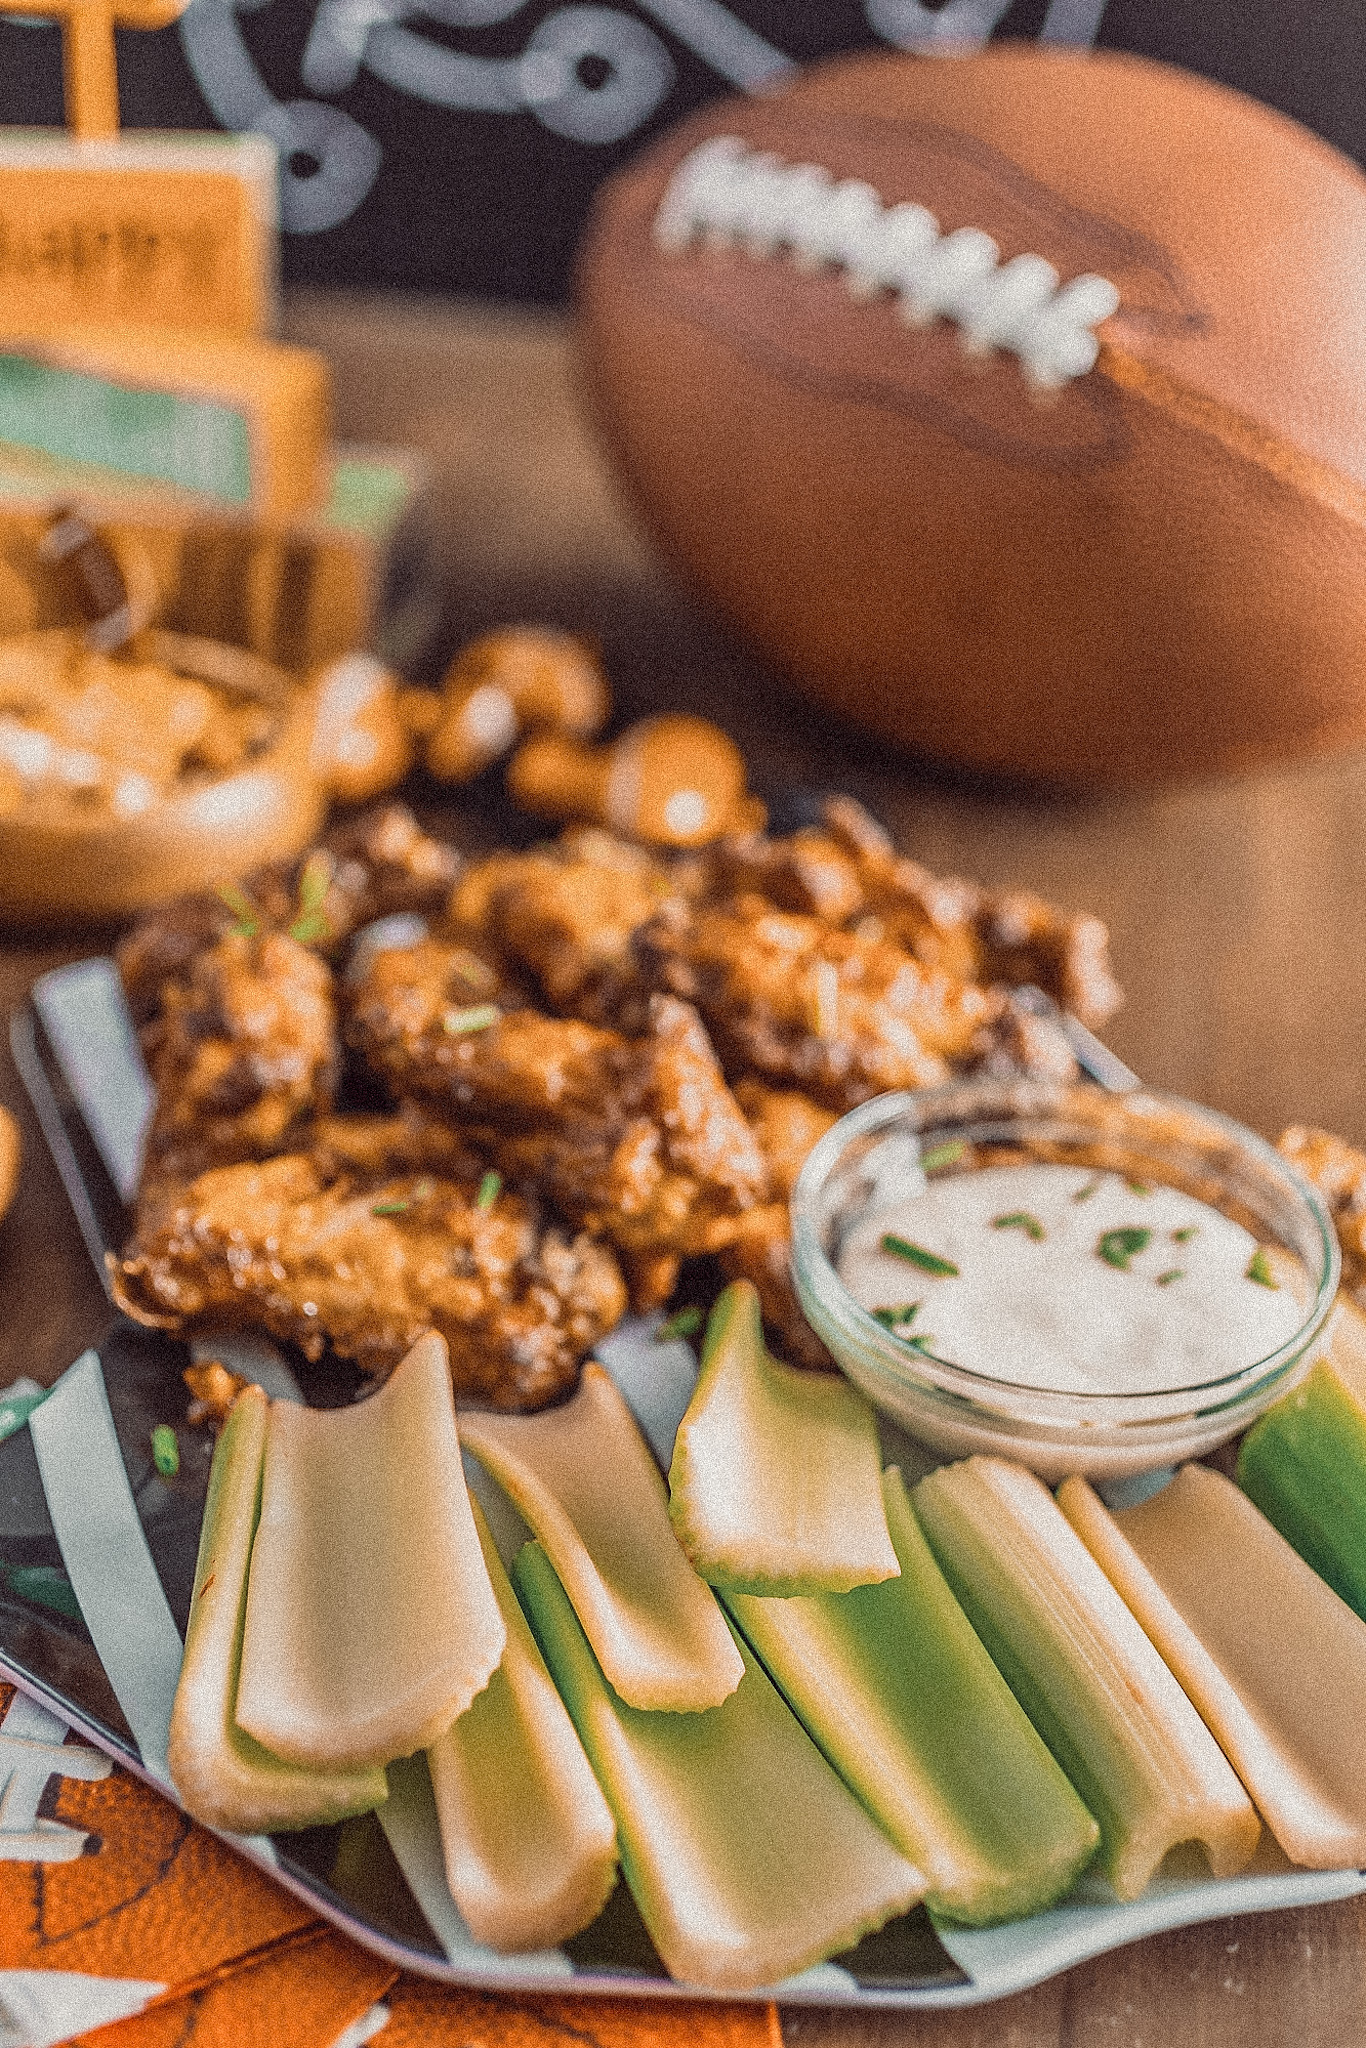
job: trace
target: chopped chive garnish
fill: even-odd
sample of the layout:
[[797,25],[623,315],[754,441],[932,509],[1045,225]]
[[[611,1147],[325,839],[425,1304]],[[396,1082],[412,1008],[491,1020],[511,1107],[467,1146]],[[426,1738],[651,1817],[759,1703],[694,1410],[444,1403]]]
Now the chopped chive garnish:
[[967,1152],[967,1143],[961,1139],[942,1143],[931,1148],[921,1156],[919,1163],[923,1172],[928,1174],[961,1160]]
[[1120,1271],[1127,1271],[1132,1257],[1143,1250],[1150,1241],[1152,1233],[1149,1229],[1130,1226],[1113,1229],[1102,1234],[1098,1240],[1095,1249],[1098,1256],[1105,1262]]
[[503,1181],[502,1177],[497,1171],[490,1169],[483,1176],[480,1182],[475,1203],[476,1208],[481,1211],[491,1210],[502,1191]]
[[1185,1243],[1191,1240],[1198,1234],[1199,1226],[1193,1224],[1174,1230],[1170,1233],[1171,1241],[1175,1243]]
[[452,964],[451,974],[473,992],[489,989],[495,978],[487,964],[472,954],[461,952]]
[[1021,1229],[1033,1242],[1043,1242],[1046,1236],[1046,1230],[1037,1217],[1029,1212],[1020,1211],[1004,1214],[993,1219],[992,1227],[998,1230],[1011,1229]]
[[82,1619],[81,1609],[66,1573],[54,1567],[39,1566],[0,1566],[0,1578],[6,1582],[10,1591],[28,1602],[45,1607],[78,1621]]
[[703,1310],[697,1305],[689,1305],[680,1309],[661,1323],[654,1335],[654,1341],[660,1344],[694,1336],[702,1326],[705,1319]]
[[1103,1177],[1098,1175],[1094,1177],[1073,1194],[1072,1200],[1076,1203],[1087,1201],[1097,1193],[1103,1184]]
[[871,1312],[875,1319],[889,1330],[896,1331],[903,1325],[912,1322],[921,1305],[918,1301],[899,1305],[874,1308]]
[[1264,1248],[1258,1247],[1252,1257],[1246,1270],[1246,1277],[1260,1285],[1274,1291],[1279,1291],[1279,1283],[1275,1278],[1268,1263]]
[[216,894],[238,920],[232,929],[234,934],[248,938],[256,936],[260,929],[260,919],[257,908],[239,885],[230,882],[217,885]]
[[452,1036],[486,1030],[499,1021],[501,1012],[497,1005],[485,1004],[464,1009],[447,1011],[442,1020],[444,1030]]
[[415,1184],[413,1191],[413,1201],[427,1201],[434,1193],[435,1185],[432,1179],[424,1177]]
[[1151,1195],[1153,1185],[1139,1178],[1126,1177],[1125,1185],[1128,1190],[1138,1196],[1143,1197]]
[[308,857],[301,874],[298,894],[299,914],[290,928],[290,937],[303,944],[332,937],[332,928],[323,908],[332,882],[333,872],[332,856],[320,848]]
[[177,1433],[171,1425],[156,1425],[151,1432],[151,1440],[153,1459],[156,1470],[163,1478],[174,1478],[180,1469],[180,1454]]
[[880,1250],[905,1260],[922,1271],[936,1277],[956,1277],[960,1271],[957,1265],[894,1234],[888,1233],[881,1236]]
[[408,1198],[395,1198],[373,1204],[370,1213],[376,1217],[392,1216],[406,1213],[412,1204]]
[[1166,1271],[1156,1277],[1155,1285],[1166,1286],[1184,1277],[1184,1270],[1174,1268]]

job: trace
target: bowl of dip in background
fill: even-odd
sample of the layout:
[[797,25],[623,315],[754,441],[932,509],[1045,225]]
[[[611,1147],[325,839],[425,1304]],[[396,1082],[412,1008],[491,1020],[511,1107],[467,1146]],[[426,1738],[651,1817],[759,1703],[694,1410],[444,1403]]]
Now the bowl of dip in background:
[[966,1080],[940,1089],[879,1097],[845,1116],[809,1154],[792,1201],[794,1275],[806,1317],[839,1364],[875,1403],[941,1456],[989,1452],[1016,1458],[1052,1481],[1074,1472],[1117,1479],[1199,1455],[1242,1430],[1309,1369],[1337,1291],[1341,1255],[1323,1199],[1268,1143],[1216,1111],[1146,1091],[1116,1096],[1086,1085]]

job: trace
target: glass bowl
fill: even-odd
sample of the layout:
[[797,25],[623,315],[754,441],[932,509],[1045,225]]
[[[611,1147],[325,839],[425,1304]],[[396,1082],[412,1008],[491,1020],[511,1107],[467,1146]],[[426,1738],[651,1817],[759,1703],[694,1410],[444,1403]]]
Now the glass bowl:
[[[938,1089],[882,1096],[845,1115],[815,1147],[804,1164],[792,1201],[793,1271],[803,1311],[837,1362],[868,1397],[932,1450],[955,1458],[983,1451],[1014,1458],[1054,1482],[1074,1472],[1100,1480],[1120,1479],[1200,1455],[1241,1431],[1308,1371],[1336,1295],[1341,1258],[1331,1219],[1318,1192],[1264,1140],[1220,1113],[1146,1090],[1114,1095],[1087,1084],[966,1079]],[[836,1271],[844,1236],[867,1211],[926,1186],[921,1160],[936,1153],[945,1161],[931,1172],[972,1171],[975,1148],[990,1148],[992,1164],[1012,1158],[1070,1165],[1176,1187],[1243,1223],[1260,1241],[1292,1255],[1304,1275],[1304,1320],[1281,1348],[1207,1383],[1135,1392],[1078,1394],[1009,1383],[914,1350],[857,1302]]]

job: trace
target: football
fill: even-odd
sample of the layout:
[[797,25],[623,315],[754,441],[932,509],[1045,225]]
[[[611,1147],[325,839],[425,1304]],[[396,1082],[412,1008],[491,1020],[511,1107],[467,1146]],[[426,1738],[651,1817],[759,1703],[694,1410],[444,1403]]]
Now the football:
[[1006,46],[960,57],[860,56],[812,68],[781,93],[712,104],[606,183],[589,226],[579,267],[579,361],[592,408],[633,498],[669,557],[802,691],[914,753],[998,774],[1085,785],[1236,770],[1366,737],[1366,180],[1354,164],[1286,117],[1195,75],[1127,55]]

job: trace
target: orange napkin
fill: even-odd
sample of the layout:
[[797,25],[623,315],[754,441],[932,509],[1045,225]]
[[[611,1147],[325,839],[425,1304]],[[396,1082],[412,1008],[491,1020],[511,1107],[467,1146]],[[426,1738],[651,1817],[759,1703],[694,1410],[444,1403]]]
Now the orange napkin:
[[[65,1775],[66,1770],[103,1771],[103,1764],[84,1743],[71,1736],[44,1755],[11,1744],[12,1755],[32,1755],[35,1773],[51,1772],[37,1805],[37,1824],[79,1831],[86,1838],[70,1861],[25,1860],[25,1834],[9,1829],[0,1802],[0,1972],[53,1972],[166,1986],[135,2016],[64,2038],[101,2048],[332,2048],[347,2028],[382,2000],[386,2017],[375,2016],[377,2048],[444,2048],[476,2042],[487,2048],[561,2048],[567,2039],[598,2048],[781,2048],[776,2008],[711,2002],[498,1995],[458,1991],[397,1972],[317,1918],[310,1909],[130,1775],[117,1768],[99,1777]],[[0,1758],[14,1690],[0,1682]]]

